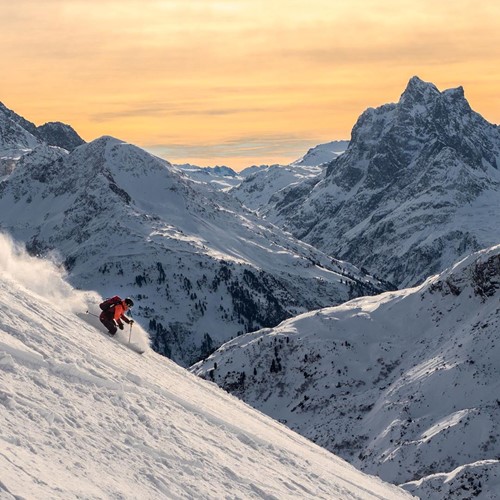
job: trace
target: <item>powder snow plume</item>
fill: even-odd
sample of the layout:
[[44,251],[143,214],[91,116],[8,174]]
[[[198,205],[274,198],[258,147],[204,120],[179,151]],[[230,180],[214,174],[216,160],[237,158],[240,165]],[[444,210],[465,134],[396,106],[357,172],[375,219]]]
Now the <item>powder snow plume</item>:
[[[65,271],[62,267],[57,265],[55,255],[52,260],[39,258],[28,255],[23,244],[16,242],[6,234],[0,232],[0,272],[6,281],[13,280],[19,285],[51,302],[59,310],[77,315],[101,331],[104,329],[98,318],[100,312],[98,304],[104,300],[97,292],[76,290],[65,281],[66,275]],[[139,324],[134,324],[133,329],[134,342],[144,348],[149,347],[149,335]],[[125,343],[128,339],[130,332],[119,332],[116,337],[118,341]]]

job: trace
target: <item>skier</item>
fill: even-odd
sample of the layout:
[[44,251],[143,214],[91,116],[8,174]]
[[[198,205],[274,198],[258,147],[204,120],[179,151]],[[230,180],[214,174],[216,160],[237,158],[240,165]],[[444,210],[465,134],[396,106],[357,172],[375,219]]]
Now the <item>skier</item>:
[[108,333],[112,336],[116,335],[117,327],[122,331],[124,327],[122,320],[128,324],[133,324],[134,320],[125,316],[126,311],[133,306],[133,301],[129,298],[125,298],[123,301],[119,296],[115,296],[106,300],[99,305],[102,310],[102,312],[99,317],[102,324],[108,329]]

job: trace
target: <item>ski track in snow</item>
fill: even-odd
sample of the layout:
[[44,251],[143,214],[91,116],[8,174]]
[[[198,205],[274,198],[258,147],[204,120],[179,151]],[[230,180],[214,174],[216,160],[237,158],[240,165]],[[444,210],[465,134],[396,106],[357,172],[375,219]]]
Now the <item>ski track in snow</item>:
[[141,356],[109,338],[60,304],[54,304],[8,277],[0,280],[0,498],[142,498],[192,499],[197,498],[260,498],[268,500],[288,498],[363,499],[411,498],[408,494],[375,478],[361,474],[351,466],[217,388],[151,351]]

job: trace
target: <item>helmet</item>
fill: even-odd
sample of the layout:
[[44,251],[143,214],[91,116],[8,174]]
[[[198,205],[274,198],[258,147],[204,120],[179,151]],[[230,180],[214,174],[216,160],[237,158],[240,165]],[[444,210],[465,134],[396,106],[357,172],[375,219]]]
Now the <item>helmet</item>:
[[125,303],[130,309],[131,306],[132,308],[134,304],[132,300],[133,299],[127,298],[126,297],[124,301]]

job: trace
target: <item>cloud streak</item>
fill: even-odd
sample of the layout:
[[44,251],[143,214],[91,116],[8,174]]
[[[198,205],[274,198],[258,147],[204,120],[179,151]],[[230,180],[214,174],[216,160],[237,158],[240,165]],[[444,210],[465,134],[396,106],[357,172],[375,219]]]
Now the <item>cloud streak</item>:
[[[289,158],[289,160],[282,163],[287,163],[301,156],[311,147],[315,145],[320,141],[282,135],[271,135],[266,137],[258,136],[248,136],[232,138],[220,143],[184,144],[158,144],[146,145],[145,149],[174,163],[187,163],[189,158],[195,158],[207,161],[217,158],[224,160],[239,158],[243,159],[262,158]],[[242,165],[249,166],[249,164]]]

